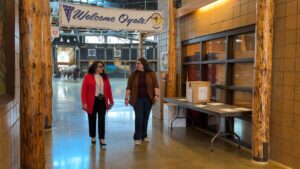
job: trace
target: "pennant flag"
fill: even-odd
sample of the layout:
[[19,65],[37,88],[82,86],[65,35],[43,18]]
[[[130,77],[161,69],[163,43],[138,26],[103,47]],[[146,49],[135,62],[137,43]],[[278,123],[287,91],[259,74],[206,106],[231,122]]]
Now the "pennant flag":
[[69,23],[70,19],[72,12],[75,8],[73,6],[63,5],[64,10],[68,21]]

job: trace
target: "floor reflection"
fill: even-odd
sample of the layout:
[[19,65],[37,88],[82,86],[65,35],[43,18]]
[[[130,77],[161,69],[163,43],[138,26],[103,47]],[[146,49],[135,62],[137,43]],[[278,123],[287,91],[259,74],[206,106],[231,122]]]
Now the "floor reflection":
[[52,129],[45,131],[46,159],[46,169],[140,169],[152,169],[156,168],[165,169],[186,169],[205,168],[209,169],[244,168],[274,169],[280,167],[273,165],[259,166],[251,162],[251,153],[239,149],[235,146],[219,140],[215,141],[215,150],[212,154],[209,149],[211,137],[192,128],[175,128],[172,132],[167,128],[163,126],[161,121],[154,119],[150,119],[148,134],[150,138],[150,143],[143,142],[141,146],[136,147],[133,143],[134,119],[134,113],[131,107],[125,107],[124,102],[126,79],[116,79],[112,78],[111,81],[115,103],[114,107],[108,112],[106,122],[106,135],[107,149],[101,149],[98,141],[96,145],[90,145],[90,139],[88,135],[88,128],[87,115],[81,108],[81,103],[80,94],[82,79],[77,82],[65,82],[60,79],[53,79],[53,118]]

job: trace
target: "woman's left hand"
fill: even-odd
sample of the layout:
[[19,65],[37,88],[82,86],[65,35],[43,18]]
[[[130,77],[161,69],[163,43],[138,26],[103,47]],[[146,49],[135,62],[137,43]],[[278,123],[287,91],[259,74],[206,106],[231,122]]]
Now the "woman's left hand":
[[110,110],[113,106],[113,104],[109,104],[108,106],[108,110]]
[[158,102],[159,100],[159,96],[155,95],[154,98],[154,103]]

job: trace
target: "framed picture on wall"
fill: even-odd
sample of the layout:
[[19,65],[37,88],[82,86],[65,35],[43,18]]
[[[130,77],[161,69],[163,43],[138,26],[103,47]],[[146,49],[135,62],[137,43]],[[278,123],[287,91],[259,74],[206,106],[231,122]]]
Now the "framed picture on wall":
[[160,58],[160,71],[168,71],[168,53],[166,52],[162,52]]

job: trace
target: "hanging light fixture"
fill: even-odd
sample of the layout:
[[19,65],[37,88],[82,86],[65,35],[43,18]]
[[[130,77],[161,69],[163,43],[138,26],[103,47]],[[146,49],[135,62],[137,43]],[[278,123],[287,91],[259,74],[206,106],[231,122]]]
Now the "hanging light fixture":
[[63,42],[63,38],[61,36],[60,41],[61,42]]
[[68,37],[67,42],[68,44],[70,41]]

